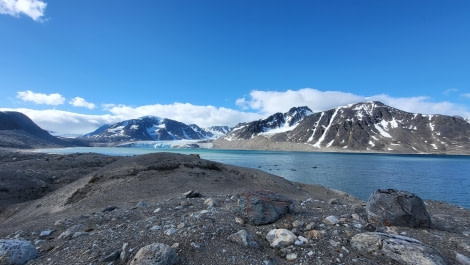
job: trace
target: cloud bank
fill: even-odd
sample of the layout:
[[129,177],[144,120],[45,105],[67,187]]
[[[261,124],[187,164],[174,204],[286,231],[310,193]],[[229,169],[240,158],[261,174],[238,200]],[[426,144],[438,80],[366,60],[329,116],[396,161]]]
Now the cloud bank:
[[4,14],[13,16],[17,17],[21,14],[28,16],[35,21],[41,21],[41,19],[44,15],[47,3],[39,0],[0,0],[0,14]]
[[[374,95],[368,97],[340,91],[322,91],[315,89],[306,88],[297,90],[277,91],[265,91],[255,90],[250,92],[249,96],[237,99],[236,104],[241,108],[239,110],[208,105],[204,106],[187,103],[159,104],[136,106],[113,104],[106,104],[101,107],[100,114],[82,114],[74,112],[54,109],[42,110],[36,110],[28,108],[14,109],[0,109],[18,111],[27,115],[42,128],[54,132],[58,135],[82,135],[93,131],[104,124],[110,124],[125,120],[138,118],[144,116],[154,116],[176,120],[188,124],[194,123],[202,127],[207,127],[215,125],[223,125],[234,126],[241,122],[247,122],[264,118],[277,112],[287,112],[291,107],[302,106],[307,106],[315,112],[318,112],[354,103],[374,100],[379,101],[396,108],[413,113],[455,115],[470,119],[470,111],[466,106],[446,101],[436,102],[425,96],[409,97],[395,97],[385,94]],[[25,102],[55,106],[64,104],[66,98],[57,93],[49,94],[36,93],[29,90],[17,93],[17,97]],[[81,97],[76,97],[68,101],[71,106],[93,109],[97,106]],[[470,97],[467,93],[462,95]]]

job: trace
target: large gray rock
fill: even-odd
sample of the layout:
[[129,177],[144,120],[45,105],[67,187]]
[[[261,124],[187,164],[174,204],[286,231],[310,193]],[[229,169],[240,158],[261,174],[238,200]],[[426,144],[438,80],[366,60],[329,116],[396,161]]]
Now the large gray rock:
[[17,239],[4,239],[0,241],[0,265],[20,265],[24,264],[28,261],[36,258],[38,254],[36,249],[29,241]]
[[421,198],[414,194],[406,191],[402,191],[391,189],[380,189],[376,191],[369,197],[366,208],[369,222],[376,224],[388,226],[404,226],[416,228],[417,227],[424,227],[429,228],[431,225],[431,219]]
[[143,247],[137,252],[135,256],[130,263],[130,265],[172,265],[178,263],[178,257],[175,251],[169,246],[165,244],[159,243],[154,243]]
[[259,225],[266,224],[274,222],[282,216],[294,209],[294,204],[291,199],[279,194],[277,194],[271,191],[263,190],[258,191],[252,191],[241,193],[238,203],[238,213],[248,224]]
[[385,256],[402,264],[411,265],[421,264],[434,265],[442,265],[446,264],[441,255],[436,251],[430,247],[415,239],[398,235],[375,232],[365,232],[354,236],[351,240],[351,246],[360,252],[367,254],[371,254],[375,256]]

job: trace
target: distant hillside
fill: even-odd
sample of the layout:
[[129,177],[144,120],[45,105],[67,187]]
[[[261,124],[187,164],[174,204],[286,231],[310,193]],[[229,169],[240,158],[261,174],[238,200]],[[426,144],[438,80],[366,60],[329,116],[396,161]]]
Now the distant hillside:
[[188,125],[181,122],[169,119],[152,116],[146,116],[138,119],[127,120],[110,125],[104,125],[93,132],[85,135],[81,138],[97,143],[119,144],[124,142],[143,141],[174,140],[201,140],[214,139],[230,130],[230,128],[225,126],[215,126],[208,129],[204,129],[194,124]]
[[62,147],[76,145],[85,145],[79,141],[58,138],[51,135],[46,131],[42,129],[28,117],[20,112],[6,111],[0,111],[0,147],[9,148],[18,148],[25,149],[51,147]]
[[[260,131],[255,131],[251,134],[246,134],[246,127],[239,127],[239,132],[236,127],[232,132],[214,142],[216,148],[267,149],[298,150],[311,151],[315,150],[334,151],[359,151],[409,153],[447,153],[470,154],[470,123],[461,118],[442,115],[428,115],[405,112],[378,102],[367,102],[344,106],[322,112],[311,114],[303,119],[291,130],[277,133],[277,129]],[[247,124],[258,124],[259,121]]]

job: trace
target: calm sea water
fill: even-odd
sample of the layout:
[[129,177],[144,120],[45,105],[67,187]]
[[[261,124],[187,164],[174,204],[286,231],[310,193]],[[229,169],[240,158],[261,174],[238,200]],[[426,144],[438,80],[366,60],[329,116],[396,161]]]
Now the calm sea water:
[[380,188],[384,189],[393,188],[412,192],[424,199],[440,200],[470,209],[470,156],[424,155],[400,155],[378,154],[344,153],[294,152],[221,150],[209,149],[165,149],[116,147],[106,148],[92,148],[42,149],[43,152],[65,153],[84,152],[93,152],[112,155],[135,155],[153,152],[199,153],[202,158],[233,165],[255,168],[283,177],[289,180],[304,183],[317,184],[344,191],[363,200],[367,200],[370,194]]

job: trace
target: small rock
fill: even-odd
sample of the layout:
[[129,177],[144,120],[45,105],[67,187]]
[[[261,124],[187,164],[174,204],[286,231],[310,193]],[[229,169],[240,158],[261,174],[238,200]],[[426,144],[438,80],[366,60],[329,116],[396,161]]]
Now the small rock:
[[117,260],[120,256],[121,252],[121,250],[117,250],[113,252],[104,258],[103,257],[102,262],[109,262]]
[[318,239],[316,240],[323,238],[325,233],[323,230],[310,230],[306,232],[305,231],[304,235],[308,240],[313,239]]
[[41,238],[47,237],[51,235],[53,231],[54,230],[44,230],[43,232],[42,230],[39,236]]
[[255,241],[252,235],[247,232],[246,230],[241,230],[236,233],[229,236],[228,239],[229,240],[240,245],[247,247],[258,248],[259,246],[258,242]]
[[121,261],[127,261],[128,257],[129,259],[130,254],[129,249],[129,245],[128,243],[124,243],[121,250],[120,255],[120,257],[119,257]]
[[178,263],[178,257],[175,251],[169,246],[165,244],[159,243],[154,243],[141,248],[137,253],[130,263],[130,265],[172,265]]
[[339,224],[340,222],[340,221],[337,217],[333,216],[329,216],[325,218],[324,221],[325,224],[334,225]]
[[286,259],[290,261],[292,261],[296,259],[297,259],[297,253],[290,253],[286,255]]
[[81,224],[79,224],[71,227],[66,230],[58,236],[58,239],[70,239],[76,232],[80,232],[84,231],[85,227]]
[[13,265],[21,265],[37,257],[38,253],[35,247],[29,241],[17,239],[2,239],[0,242],[0,264]]
[[158,208],[156,209],[152,212],[157,213],[161,211],[161,208]]
[[306,238],[302,236],[298,236],[296,242],[295,240],[295,245],[302,245],[308,242],[308,238],[307,240]]
[[176,233],[178,231],[174,228],[172,228],[165,230],[165,231],[164,233],[169,236]]
[[340,200],[337,198],[333,198],[329,200],[328,199],[328,204],[333,205],[337,205],[341,204]]
[[147,207],[147,203],[143,201],[139,201],[136,205],[136,207]]
[[207,198],[204,202],[205,205],[209,207],[213,207],[217,206],[217,204],[215,200],[216,199],[211,198]]
[[118,207],[117,206],[109,206],[105,208],[102,212],[108,212],[116,210],[114,209],[118,209]]
[[243,219],[239,217],[235,217],[235,222],[239,224],[244,224],[244,220]]
[[376,231],[376,227],[372,224],[370,223],[368,223],[361,228],[364,230],[370,232],[374,232]]
[[286,247],[292,245],[296,241],[297,237],[290,231],[286,229],[274,229],[270,231],[269,231],[267,235],[266,234],[266,239],[270,244],[271,247],[277,248]]
[[89,236],[89,232],[81,231],[77,232],[75,232],[72,236],[71,238],[76,238],[84,236]]
[[195,190],[191,190],[189,191],[188,191],[184,193],[183,194],[184,197],[187,198],[193,198],[200,197],[201,195],[199,191]]
[[162,228],[162,227],[158,225],[155,225],[151,227],[150,230],[155,231],[163,229]]

